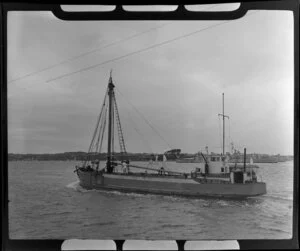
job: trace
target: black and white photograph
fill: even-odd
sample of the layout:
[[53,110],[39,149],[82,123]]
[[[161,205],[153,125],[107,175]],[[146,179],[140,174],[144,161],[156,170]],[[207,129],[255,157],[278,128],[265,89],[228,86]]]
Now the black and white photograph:
[[[291,239],[293,232],[294,144],[294,22],[292,12],[281,10],[249,10],[243,17],[232,20],[117,20],[75,21],[58,19],[51,11],[9,11],[7,17],[7,86],[9,239],[20,239],[182,240]],[[227,11],[229,4],[199,5],[198,10]]]

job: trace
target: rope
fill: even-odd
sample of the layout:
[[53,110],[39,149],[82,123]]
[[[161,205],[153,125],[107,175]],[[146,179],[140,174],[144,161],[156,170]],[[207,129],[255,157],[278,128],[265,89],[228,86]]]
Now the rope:
[[72,62],[73,61],[85,56],[99,51],[100,50],[116,45],[120,43],[125,42],[131,39],[139,36],[152,31],[155,30],[159,29],[167,25],[172,24],[170,23],[172,22],[168,23],[155,27],[149,29],[132,35],[124,38],[125,39],[121,39],[108,44],[94,49],[75,56],[64,60],[56,64],[49,66],[37,71],[29,73],[11,80],[7,82],[10,82],[8,83],[14,82],[33,75],[46,71],[61,65]]
[[105,132],[106,124],[106,116],[108,108],[106,108],[105,117],[103,124],[103,130],[101,139],[99,148],[99,152],[103,151],[102,150],[102,145]]
[[107,104],[104,109],[105,112],[103,116],[102,117],[101,121],[100,122],[100,128],[98,134],[98,138],[96,144],[96,152],[100,151],[99,150],[99,144],[101,136],[101,133],[103,129],[102,130],[103,126],[103,123],[105,122],[103,122],[106,118]]
[[[154,48],[158,47],[189,37],[210,29],[233,21],[234,20],[225,20],[225,21],[206,27],[196,30],[190,33],[185,34],[181,36],[176,37],[172,39],[167,40],[142,49],[131,52],[99,63],[71,72],[64,74],[58,76],[47,80],[46,83],[47,83],[75,74],[90,70],[103,65],[116,61],[141,53],[145,51],[148,51]],[[259,11],[255,12],[246,16],[247,17],[254,14]]]
[[[98,116],[96,125],[93,135],[92,140],[89,147],[88,152],[88,156],[89,158],[89,152],[90,154],[95,138],[96,134],[98,130],[100,120],[102,116],[105,104],[106,104],[106,100],[108,89],[107,87],[105,94],[104,100],[102,106],[101,105],[101,110],[99,116]],[[84,166],[85,166],[88,160],[88,158],[84,161]]]
[[136,127],[136,124],[132,118],[129,112],[128,111],[128,116],[131,121],[133,125],[133,127],[137,133],[141,136],[141,138],[152,154],[154,154],[154,153],[151,147],[143,136],[140,132]]
[[160,138],[167,144],[169,148],[173,149],[170,145],[163,137],[150,123],[144,116],[133,104],[128,101],[120,91],[120,90],[116,88],[116,89],[121,95],[127,103],[131,105],[135,110],[144,120]]
[[125,142],[122,129],[121,123],[119,115],[118,108],[115,96],[115,91],[113,94],[113,100],[115,105],[114,105],[116,117],[118,130],[119,143],[120,147],[120,152],[124,154],[127,154],[125,143]]
[[[159,169],[151,168],[147,167],[143,167],[130,164],[129,166],[132,167],[140,169],[150,170],[157,171],[162,171]],[[163,170],[163,172],[165,172],[171,174],[171,173],[175,174],[184,175],[189,175],[186,173],[174,171]],[[118,163],[116,164],[120,165],[122,164]]]

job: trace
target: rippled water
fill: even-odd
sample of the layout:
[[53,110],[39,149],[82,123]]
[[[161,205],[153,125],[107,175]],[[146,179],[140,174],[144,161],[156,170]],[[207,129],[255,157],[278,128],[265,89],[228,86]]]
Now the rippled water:
[[[259,175],[267,184],[267,195],[242,200],[212,199],[205,198],[201,199],[159,195],[144,195],[132,193],[128,193],[86,190],[79,186],[76,174],[73,172],[76,162],[50,161],[39,162],[35,161],[9,162],[9,234],[12,239],[69,239],[73,238],[90,239],[284,239],[292,237],[293,181],[293,162],[270,164],[260,164]],[[182,164],[171,162],[167,164],[170,169],[190,172],[198,164]]]

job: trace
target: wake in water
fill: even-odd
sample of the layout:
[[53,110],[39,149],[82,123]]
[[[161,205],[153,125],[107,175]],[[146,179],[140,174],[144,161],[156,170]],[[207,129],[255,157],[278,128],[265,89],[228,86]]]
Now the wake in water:
[[69,188],[73,189],[77,191],[78,186],[80,186],[79,183],[79,181],[75,181],[71,183],[66,186],[68,188]]
[[[212,198],[206,197],[208,198],[190,198],[182,196],[169,195],[149,194],[129,192],[113,191],[110,190],[86,189],[80,186],[79,181],[75,181],[65,186],[68,188],[75,190],[76,192],[85,193],[98,193],[107,195],[111,196],[112,195],[125,197],[138,198],[151,199],[155,198],[160,200],[174,202],[190,202],[198,204],[201,206],[212,206],[214,203],[222,207],[225,207],[234,205],[238,202],[240,205],[241,201],[231,200],[227,198]],[[243,202],[242,204],[245,206]]]
[[[81,187],[79,181],[75,181],[65,186],[68,188],[75,190],[76,192],[85,193],[98,193],[112,195],[126,196],[136,198],[159,198],[164,200],[175,201],[173,202],[181,201],[185,201],[189,199],[185,197],[168,195],[150,194],[138,193],[130,192],[112,191],[108,190],[88,189]],[[194,199],[194,201],[203,201],[203,199],[202,199],[196,198],[198,199]]]
[[293,197],[291,196],[287,196],[276,194],[265,194],[267,195],[263,195],[262,197],[271,199],[276,200],[291,201],[293,201]]
[[80,184],[78,180],[67,185],[66,187],[74,190],[78,192],[85,193],[97,193],[113,195],[118,195],[134,197],[141,197],[145,198],[150,197],[154,197],[158,195],[147,194],[143,194],[130,192],[126,192],[114,191],[106,190],[90,189],[86,189],[80,186]]

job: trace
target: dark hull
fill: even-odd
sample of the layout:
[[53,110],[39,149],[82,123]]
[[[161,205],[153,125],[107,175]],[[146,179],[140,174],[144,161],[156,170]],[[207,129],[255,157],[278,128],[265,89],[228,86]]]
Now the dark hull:
[[240,198],[258,196],[266,193],[266,184],[261,182],[257,183],[238,184],[214,183],[200,183],[194,180],[195,179],[161,176],[126,175],[122,174],[113,174],[90,172],[86,172],[78,170],[77,172],[81,187],[88,189],[111,190],[119,191],[151,194],[174,195],[196,197],[217,197]]

